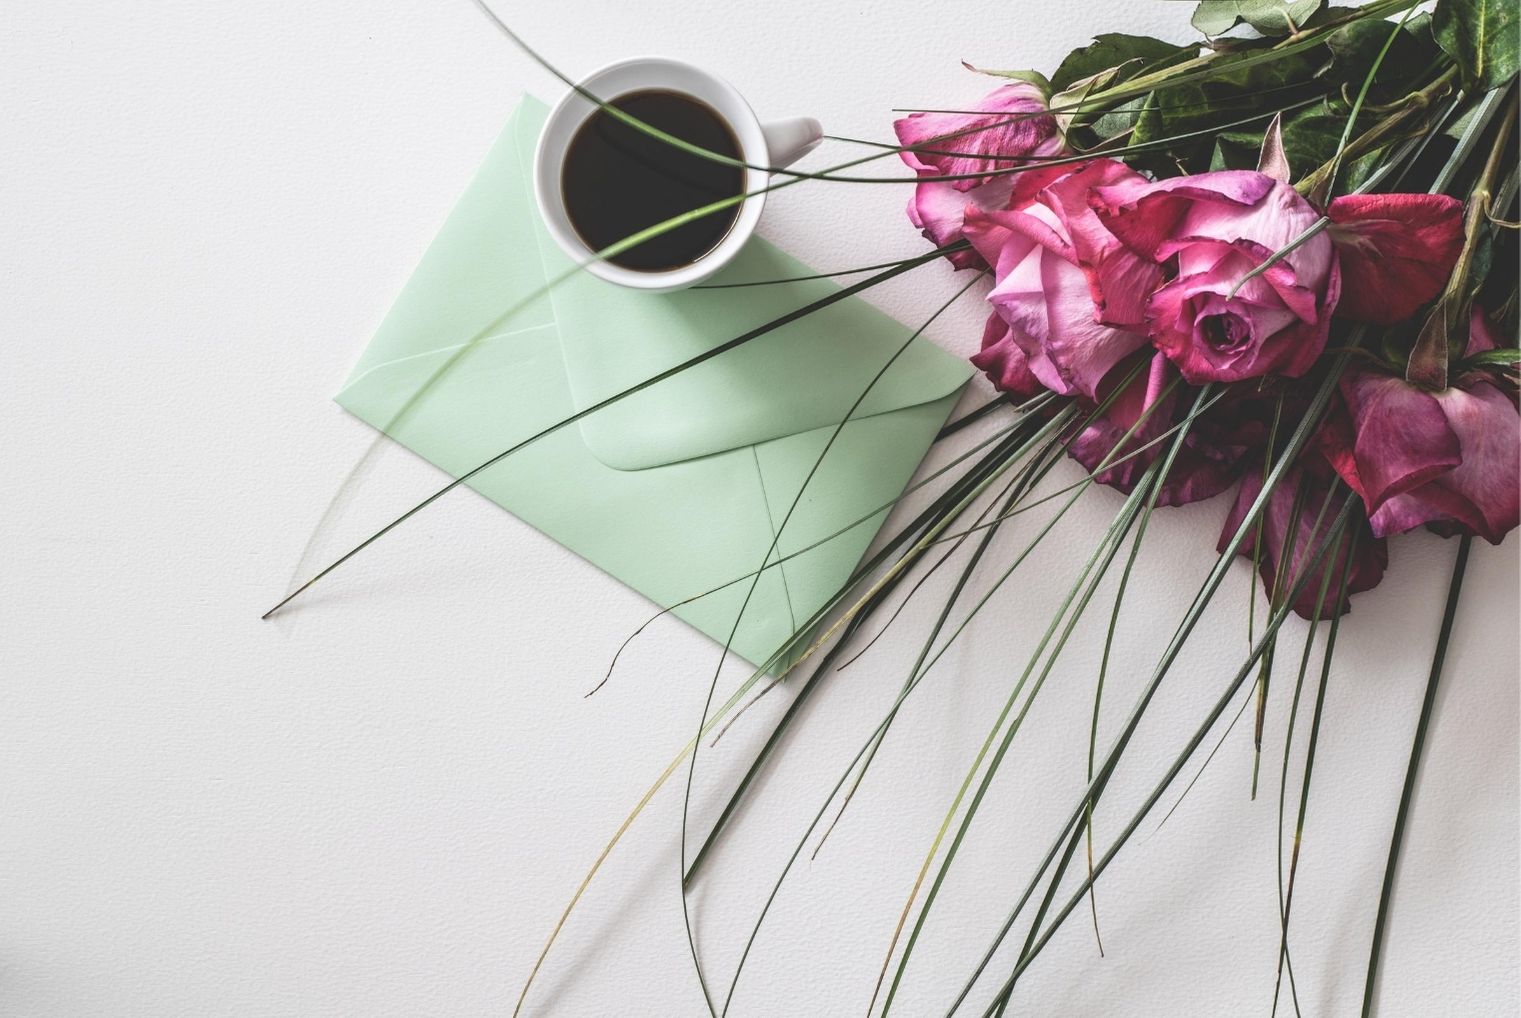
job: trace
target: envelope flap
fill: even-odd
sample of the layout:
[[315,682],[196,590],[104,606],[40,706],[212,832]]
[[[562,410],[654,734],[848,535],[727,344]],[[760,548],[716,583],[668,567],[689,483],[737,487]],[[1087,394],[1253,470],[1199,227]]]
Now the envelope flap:
[[[963,385],[972,372],[968,363],[919,338],[894,359],[913,331],[856,297],[839,301],[603,409],[579,424],[586,445],[607,465],[626,470],[643,469],[721,452],[838,423],[869,384],[870,391],[854,416],[866,417],[938,400]],[[578,409],[590,406],[697,355],[841,289],[829,280],[653,294],[624,289],[582,272],[561,283],[551,292],[571,394]],[[808,276],[814,270],[758,237],[711,284]],[[555,278],[572,264],[540,225],[536,230],[547,278]],[[525,99],[525,113],[542,120],[543,105]],[[525,181],[532,151],[519,148]],[[875,385],[871,380],[892,361]]]

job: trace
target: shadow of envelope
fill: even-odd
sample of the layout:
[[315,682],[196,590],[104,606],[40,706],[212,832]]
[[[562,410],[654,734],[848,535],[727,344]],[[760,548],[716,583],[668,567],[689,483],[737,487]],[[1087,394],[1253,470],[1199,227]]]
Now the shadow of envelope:
[[[731,649],[750,663],[763,663],[840,588],[864,553],[894,500],[907,484],[971,373],[968,364],[923,340],[914,340],[870,390],[798,498],[805,479],[849,408],[910,336],[910,329],[851,297],[740,346],[556,431],[474,477],[468,484],[509,511],[665,608],[722,586],[673,613],[720,643],[728,642],[752,581],[731,582],[759,570],[791,505],[798,503],[743,612]],[[540,297],[533,293],[571,265],[539,225],[529,186],[529,162],[546,107],[524,98],[336,398],[349,411],[456,478],[549,424],[839,288],[828,280],[653,295],[622,289],[580,272]],[[758,238],[713,283],[807,275],[808,268]],[[506,322],[504,312],[533,297]]]

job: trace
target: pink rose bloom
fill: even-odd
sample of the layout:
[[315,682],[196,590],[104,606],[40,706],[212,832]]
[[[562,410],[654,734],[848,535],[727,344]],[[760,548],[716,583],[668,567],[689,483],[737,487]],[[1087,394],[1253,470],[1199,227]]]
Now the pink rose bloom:
[[[1403,532],[1424,524],[1441,533],[1467,532],[1496,544],[1521,521],[1521,420],[1514,393],[1506,389],[1487,371],[1471,371],[1456,377],[1448,388],[1432,392],[1380,371],[1355,366],[1340,379],[1343,410],[1333,417],[1321,435],[1326,455],[1343,479],[1364,498],[1374,533],[1381,536]],[[1468,355],[1499,347],[1498,338],[1483,311],[1473,308]]]
[[[907,146],[900,156],[921,178],[974,175],[952,181],[926,180],[918,184],[907,208],[909,220],[937,247],[961,240],[963,214],[968,205],[991,210],[1006,207],[1020,173],[990,173],[1021,165],[1031,158],[1060,156],[1065,146],[1042,93],[1033,83],[1013,82],[994,90],[974,106],[978,113],[913,113],[893,124],[900,145]],[[981,265],[973,251],[960,251],[949,258],[959,268]]]
[[[1287,594],[1312,559],[1327,545],[1326,537],[1347,493],[1332,494],[1335,475],[1313,451],[1291,467],[1274,487],[1257,526],[1248,530],[1236,552],[1250,560],[1257,551],[1257,528],[1263,530],[1258,567],[1265,594]],[[1303,618],[1327,618],[1348,612],[1348,603],[1336,604],[1345,572],[1348,595],[1370,589],[1380,583],[1388,561],[1387,542],[1371,533],[1366,518],[1354,510],[1354,518],[1334,553],[1329,549],[1292,604],[1293,610]],[[1217,548],[1223,554],[1262,488],[1263,471],[1261,465],[1249,469],[1225,523]],[[1282,577],[1277,574],[1287,549],[1288,574]],[[1296,522],[1293,508],[1302,488],[1303,497]],[[1353,533],[1357,534],[1355,554],[1350,557]],[[1322,605],[1320,593],[1323,580],[1326,584],[1326,596]]]
[[[1096,475],[1096,481],[1126,493],[1133,491],[1150,465],[1166,456],[1177,433],[1161,437],[1192,410],[1199,390],[1180,385],[1167,386],[1178,379],[1176,370],[1163,355],[1148,350],[1118,366],[1104,384],[1104,396],[1126,379],[1139,362],[1145,365],[1107,407],[1103,415],[1089,420],[1069,443],[1068,453],[1092,473],[1107,463],[1113,464]],[[1180,505],[1209,498],[1228,488],[1239,474],[1239,456],[1217,455],[1203,451],[1185,438],[1158,495],[1158,505]]]
[[[963,230],[976,251],[993,269],[995,284],[987,298],[1009,329],[1009,339],[1022,350],[1030,373],[1051,391],[1096,399],[1100,382],[1118,362],[1147,343],[1145,334],[1135,330],[1143,318],[1145,297],[1161,283],[1160,267],[1135,255],[1107,231],[1087,203],[1090,190],[1105,185],[1145,183],[1144,178],[1118,161],[1103,158],[1047,181],[1040,173],[1027,174],[1013,192],[1009,210],[987,211],[968,206]],[[1111,289],[1112,299],[1106,301],[1096,285],[1101,273],[1126,285]]]
[[[1340,287],[1339,267],[1330,237],[1320,232],[1236,290],[1241,280],[1318,220],[1319,214],[1291,186],[1258,171],[1214,171],[1150,183],[1131,183],[1096,188],[1090,199],[1100,221],[1134,253],[1168,270],[1172,280],[1151,295],[1145,309],[1146,328],[1154,345],[1168,356],[1190,383],[1228,382],[1270,374],[1298,377],[1308,371],[1323,351]],[[1114,303],[1133,295],[1133,281],[1100,274],[1099,288]]]

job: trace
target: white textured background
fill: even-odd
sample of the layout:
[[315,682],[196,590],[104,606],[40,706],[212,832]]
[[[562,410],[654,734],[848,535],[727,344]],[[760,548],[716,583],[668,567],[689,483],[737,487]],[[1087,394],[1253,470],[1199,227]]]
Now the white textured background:
[[[0,31],[0,1008],[5,1016],[487,1015],[507,1012],[545,934],[605,838],[693,728],[717,648],[673,621],[651,627],[601,694],[581,697],[649,607],[639,598],[469,492],[460,492],[386,540],[277,623],[257,617],[279,594],[331,494],[372,436],[328,401],[522,91],[558,92],[463,0],[248,2],[11,3]],[[836,133],[886,138],[894,105],[956,105],[988,87],[957,64],[1046,67],[1098,30],[1183,34],[1189,4],[912,2],[502,3],[503,13],[547,54],[575,72],[640,51],[684,56],[730,76],[764,114],[815,113]],[[786,886],[736,995],[734,1015],[862,1015],[890,930],[940,814],[1090,538],[1119,501],[1104,491],[1088,498],[915,694],[835,839]],[[1274,683],[1261,796],[1249,801],[1250,723],[1235,731],[1186,803],[1159,834],[1151,820],[1099,885],[1103,960],[1080,911],[1020,984],[1018,1013],[1068,1016],[1266,1015],[1277,947],[1274,859],[1275,800],[1291,674]],[[1388,1017],[1517,1013],[1517,539],[1475,552],[1398,886],[1379,1013]],[[1393,542],[1391,574],[1344,625],[1317,762],[1291,941],[1305,1015],[1355,1014],[1383,859],[1454,546],[1420,534]],[[1105,596],[1036,705],[964,851],[893,1013],[936,1015],[1080,786]],[[927,591],[869,657],[829,681],[692,900],[701,947],[716,982],[726,983],[761,898],[821,796],[892,698],[938,598]],[[674,886],[679,796],[660,797],[595,884],[537,985],[529,1014],[686,1016],[700,1013]],[[1111,735],[1211,556],[1224,501],[1159,517],[1123,620],[1103,730]],[[1096,823],[1103,844],[1243,655],[1245,566],[1239,566],[1154,710]],[[815,185],[775,196],[763,232],[823,268],[922,250],[901,216],[902,188]],[[371,472],[327,547],[353,539],[440,482],[427,465],[393,451]],[[786,699],[774,694],[702,759],[695,809],[705,819]],[[938,265],[872,297],[906,320],[949,293],[950,274]],[[932,332],[959,350],[974,342],[982,312],[969,305]],[[1006,558],[1032,527],[999,541]]]

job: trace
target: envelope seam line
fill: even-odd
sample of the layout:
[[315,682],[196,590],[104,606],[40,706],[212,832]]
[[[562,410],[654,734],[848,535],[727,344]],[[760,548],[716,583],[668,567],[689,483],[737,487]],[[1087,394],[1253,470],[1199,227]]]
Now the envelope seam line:
[[408,362],[430,358],[436,358],[443,354],[451,354],[463,350],[469,351],[481,347],[488,343],[553,327],[553,323],[544,323],[539,325],[527,326],[480,337],[472,343],[457,343],[431,350],[390,359],[367,368],[344,384],[345,389],[361,383],[371,375]]
[[[787,607],[792,631],[796,633],[797,627],[796,615],[793,606],[784,566],[780,560],[780,535],[773,517],[763,468],[760,461],[756,445],[751,444],[750,448],[760,482],[762,499],[766,512],[769,528],[772,535],[773,548],[778,554],[778,561],[775,567],[780,578]],[[763,565],[764,569],[770,562],[770,553]]]

